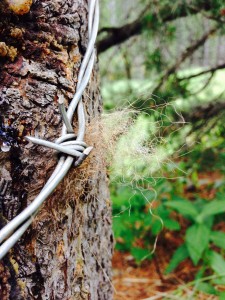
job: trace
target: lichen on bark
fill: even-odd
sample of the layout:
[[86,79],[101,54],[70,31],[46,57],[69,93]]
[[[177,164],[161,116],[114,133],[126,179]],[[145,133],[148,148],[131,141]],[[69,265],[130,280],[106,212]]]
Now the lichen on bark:
[[[51,150],[25,142],[24,135],[37,135],[45,139],[54,140],[59,136],[62,124],[57,104],[58,97],[63,96],[67,105],[71,100],[76,88],[78,70],[87,46],[88,37],[87,32],[88,2],[81,0],[34,0],[26,14],[18,14],[1,4],[0,42],[2,46],[16,48],[16,54],[13,60],[8,54],[0,56],[0,119],[4,130],[12,133],[12,143],[10,152],[0,152],[0,172],[1,180],[7,183],[6,193],[0,199],[0,226],[2,226],[25,208],[36,196],[48,178],[57,162],[57,157]],[[0,299],[86,299],[112,299],[111,276],[112,235],[111,228],[111,211],[104,167],[95,149],[88,161],[78,169],[71,171],[64,181],[47,201],[31,227],[2,262],[0,266]],[[91,77],[91,81],[83,97],[86,109],[86,116],[89,123],[100,114],[102,105],[98,87],[97,64]],[[97,168],[95,161],[101,162],[101,167]],[[88,130],[85,139],[90,139]],[[76,129],[76,118],[73,123]]]

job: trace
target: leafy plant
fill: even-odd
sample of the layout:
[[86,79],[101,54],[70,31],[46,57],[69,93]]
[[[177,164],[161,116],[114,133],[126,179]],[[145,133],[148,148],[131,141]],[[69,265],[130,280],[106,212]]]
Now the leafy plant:
[[[202,200],[193,202],[183,199],[169,201],[164,204],[167,207],[178,212],[191,222],[191,226],[187,228],[184,238],[184,242],[175,252],[167,268],[166,273],[170,273],[186,258],[190,257],[194,265],[198,265],[201,259],[202,263],[212,270],[218,275],[222,277],[225,276],[225,261],[222,255],[216,252],[211,250],[215,246],[225,250],[225,233],[213,230],[213,225],[216,216],[225,212],[225,203],[224,199],[216,199],[210,202]],[[221,281],[225,282],[224,279]]]
[[150,210],[151,206],[151,202],[154,198],[154,193],[150,191],[144,191],[137,189],[132,189],[131,185],[116,189],[114,185],[114,191],[112,191],[111,196],[114,204],[113,209],[114,220],[113,224],[115,237],[117,242],[116,245],[116,249],[123,251],[130,251],[136,262],[138,265],[142,260],[152,258],[151,252],[156,237],[162,229],[162,219],[164,227],[170,230],[176,231],[180,230],[180,224],[175,220],[171,219],[169,209],[162,205],[157,208],[157,214],[153,215]]
[[[199,198],[192,200],[186,199],[182,196],[176,196],[182,192],[188,181],[177,178],[175,186],[173,181],[169,181],[165,179],[157,181],[155,187],[157,194],[161,196],[155,204],[151,204],[155,197],[155,193],[141,188],[134,189],[130,186],[119,187],[115,184],[111,187],[113,203],[114,223],[114,231],[117,243],[116,248],[121,251],[129,251],[138,265],[144,260],[151,259],[155,255],[151,253],[156,236],[162,231],[162,222],[166,231],[177,231],[181,237],[181,226],[177,220],[182,216],[186,221],[183,236],[183,244],[176,249],[165,271],[166,274],[173,272],[179,264],[186,259],[190,258],[195,266],[202,265],[201,272],[199,271],[196,276],[196,290],[217,295],[222,299],[223,295],[214,288],[215,284],[225,284],[225,261],[221,252],[225,249],[225,233],[215,229],[215,225],[223,219],[225,211],[225,196],[223,188],[220,188],[214,200],[206,200]],[[216,277],[208,282],[198,282],[201,278],[210,273],[215,275]],[[199,187],[198,173],[191,177],[194,184]],[[150,207],[153,211],[153,215],[149,212]],[[141,187],[141,183],[136,184]]]

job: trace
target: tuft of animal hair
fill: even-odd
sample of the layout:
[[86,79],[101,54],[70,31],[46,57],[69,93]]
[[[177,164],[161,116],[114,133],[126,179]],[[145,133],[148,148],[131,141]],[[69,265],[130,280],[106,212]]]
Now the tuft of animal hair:
[[[164,172],[164,166],[168,165],[173,169],[175,175],[178,168],[171,158],[168,145],[171,135],[181,129],[185,123],[185,121],[177,109],[173,102],[156,105],[155,101],[151,98],[152,105],[147,109],[135,109],[135,103],[131,103],[128,107],[117,109],[108,113],[103,114],[99,127],[102,139],[100,152],[101,156],[105,158],[106,163],[110,176],[110,181],[119,183],[120,185],[131,186],[135,194],[138,191],[143,197],[150,216],[160,221],[162,229],[164,225],[163,221],[159,216],[154,213],[153,208],[157,199],[157,193],[154,188],[154,186],[157,180],[165,177]],[[144,259],[156,251],[158,236],[156,236],[152,249]],[[128,205],[125,209],[121,210],[121,214],[128,209],[131,213],[131,198],[127,199]],[[151,191],[152,195],[151,200],[145,195],[145,191]],[[171,110],[176,117],[175,121],[170,118]],[[179,146],[174,149],[177,154],[180,151]],[[169,132],[169,136],[167,136],[166,132]]]
[[[163,171],[163,167],[168,164],[173,165],[174,170],[177,168],[171,159],[171,153],[169,153],[168,144],[170,136],[174,133],[181,129],[185,122],[181,114],[177,112],[175,105],[170,102],[152,106],[147,110],[138,110],[134,108],[134,103],[130,104],[129,107],[110,112],[103,115],[101,121],[101,130],[102,142],[108,168],[110,173],[110,177],[112,181],[122,178],[124,182],[132,184],[138,181],[148,178],[156,179],[164,177]],[[178,120],[174,121],[170,119],[166,109],[173,110],[174,114],[178,116]],[[169,136],[166,135],[166,132],[170,132]],[[175,149],[177,153],[180,149]]]

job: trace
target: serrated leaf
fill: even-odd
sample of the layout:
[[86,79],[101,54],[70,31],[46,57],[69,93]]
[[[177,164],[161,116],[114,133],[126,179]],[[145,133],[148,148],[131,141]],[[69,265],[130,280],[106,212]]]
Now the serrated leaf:
[[203,251],[207,248],[209,241],[210,234],[210,230],[203,224],[196,224],[192,226],[186,231],[185,243],[186,241],[187,248],[194,265],[197,265],[202,255]]
[[183,261],[187,258],[188,258],[189,254],[188,252],[185,243],[178,248],[177,249],[174,253],[172,258],[169,263],[169,264],[166,269],[165,273],[167,274],[171,272]]
[[216,231],[212,231],[210,234],[210,240],[217,246],[225,250],[225,233],[223,232]]
[[185,216],[191,216],[193,219],[198,216],[198,212],[194,205],[190,202],[186,200],[173,201],[165,203],[166,206],[172,208],[180,213]]

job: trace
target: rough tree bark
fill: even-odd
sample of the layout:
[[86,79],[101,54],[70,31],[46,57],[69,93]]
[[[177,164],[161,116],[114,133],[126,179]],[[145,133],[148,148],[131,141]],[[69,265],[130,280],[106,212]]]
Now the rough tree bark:
[[[10,143],[11,147],[9,152],[0,151],[0,188],[6,192],[0,194],[0,226],[2,227],[26,207],[40,191],[56,165],[57,159],[51,150],[25,142],[24,135],[35,135],[52,141],[59,137],[62,124],[57,104],[58,95],[63,95],[68,105],[75,91],[78,71],[87,45],[87,31],[88,5],[87,0],[33,0],[6,0],[0,3],[1,16],[0,29],[0,147],[4,141]],[[0,263],[0,299],[67,299],[112,299],[111,274],[111,261],[113,241],[111,227],[111,210],[105,170],[101,163],[101,159],[96,149],[82,166],[70,172],[66,178],[44,205],[30,228],[12,250]],[[97,66],[95,66],[90,83],[83,97],[86,109],[86,115],[89,123],[100,115],[102,105],[98,87]],[[97,145],[98,141],[93,141],[89,132],[98,124],[93,121],[86,134],[86,139],[90,145]]]

